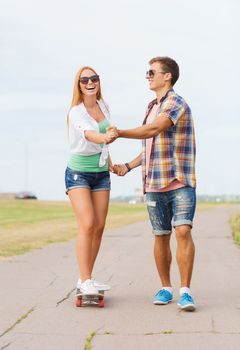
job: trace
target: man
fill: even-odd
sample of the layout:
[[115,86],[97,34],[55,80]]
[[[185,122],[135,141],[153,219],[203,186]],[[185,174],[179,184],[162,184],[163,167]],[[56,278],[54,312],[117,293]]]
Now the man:
[[144,194],[146,192],[146,199],[149,216],[155,237],[154,252],[156,265],[163,287],[155,294],[153,302],[158,305],[167,304],[173,300],[173,290],[170,277],[170,268],[172,257],[170,246],[170,239],[173,225],[175,229],[177,244],[177,260],[181,281],[180,296],[177,305],[183,310],[194,311],[196,306],[190,290],[190,285],[193,267],[195,250],[191,232],[196,203],[196,196],[195,189],[196,185],[195,172],[195,144],[194,129],[191,111],[185,100],[174,92],[173,87],[179,76],[179,68],[177,63],[169,57],[155,57],[149,61],[150,68],[146,75],[151,90],[155,92],[156,98],[148,106],[143,125],[134,129],[124,130],[115,129],[116,138],[143,139],[142,153],[131,162],[115,166],[115,172],[119,175],[124,175],[135,167],[142,165]]

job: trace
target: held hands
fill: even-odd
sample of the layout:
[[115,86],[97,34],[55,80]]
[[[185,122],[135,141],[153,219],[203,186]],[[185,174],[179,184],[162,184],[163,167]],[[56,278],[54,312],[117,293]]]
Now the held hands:
[[[114,173],[119,176],[123,176],[131,170],[128,164],[129,163],[121,164],[117,164],[113,165],[112,163],[109,163],[109,171]],[[110,126],[106,129],[107,131],[105,135],[105,144],[109,144],[115,141],[119,136],[119,134],[117,128],[114,126]]]
[[109,144],[116,140],[117,139],[119,135],[118,134],[117,128],[115,126],[111,126],[107,128],[107,131],[105,135],[105,142],[103,143],[108,144]]
[[129,170],[125,164],[117,164],[113,166],[113,172],[119,176],[124,176],[127,172],[128,174]]

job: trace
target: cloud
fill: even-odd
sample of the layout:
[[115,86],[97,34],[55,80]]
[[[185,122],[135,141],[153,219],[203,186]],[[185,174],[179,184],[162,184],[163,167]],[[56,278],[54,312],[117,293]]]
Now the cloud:
[[31,92],[14,92],[6,94],[0,94],[0,111],[2,112],[25,111],[26,113],[33,110],[37,111],[42,110],[66,110],[68,105],[70,104],[70,96],[58,94],[31,94]]
[[[157,55],[168,55],[173,57],[180,63],[181,75],[180,80],[176,85],[176,91],[185,98],[192,108],[196,125],[199,178],[199,188],[220,191],[225,180],[223,173],[219,170],[224,162],[226,169],[232,167],[228,182],[227,190],[234,192],[238,184],[234,176],[236,167],[234,150],[239,147],[240,120],[238,115],[239,105],[237,76],[240,70],[240,52],[238,43],[239,31],[238,16],[240,5],[235,0],[203,1],[194,3],[189,0],[175,0],[167,1],[151,0],[93,1],[70,0],[66,2],[53,1],[5,0],[1,2],[0,23],[0,42],[1,46],[0,67],[0,115],[1,121],[0,138],[2,149],[1,157],[5,157],[8,170],[13,174],[21,156],[16,152],[22,148],[12,141],[17,137],[29,143],[30,151],[29,155],[33,160],[37,151],[34,180],[39,188],[39,196],[47,194],[51,197],[57,193],[58,187],[52,192],[52,184],[47,188],[41,174],[47,162],[54,173],[54,179],[59,178],[58,185],[62,180],[62,170],[67,158],[65,150],[65,116],[71,101],[74,77],[78,68],[86,64],[93,65],[101,75],[104,98],[111,108],[113,122],[121,128],[140,126],[147,103],[155,96],[148,89],[145,79],[145,73],[150,58]],[[118,161],[125,161],[125,154],[133,158],[139,149],[140,141],[122,142],[112,145],[113,157]],[[134,182],[139,183],[140,179],[136,173],[131,172],[129,180],[119,182],[114,178],[114,190],[116,194],[133,192]],[[10,189],[14,179],[9,179],[8,172],[2,170],[3,183]],[[59,144],[58,167],[55,161]]]
[[213,127],[215,128],[206,129],[203,137],[204,139],[208,138],[210,141],[210,139],[214,139],[216,141],[219,139],[226,141],[226,139],[233,141],[233,139],[235,139],[239,141],[240,129],[240,125],[222,125],[218,126]]

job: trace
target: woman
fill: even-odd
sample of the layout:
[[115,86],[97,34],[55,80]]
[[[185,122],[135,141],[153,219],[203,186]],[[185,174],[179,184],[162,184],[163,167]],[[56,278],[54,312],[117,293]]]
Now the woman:
[[82,67],[77,74],[75,80],[72,102],[68,116],[68,124],[70,147],[70,156],[65,174],[66,192],[69,197],[77,219],[78,229],[78,235],[76,245],[77,258],[79,266],[80,277],[77,283],[77,295],[81,293],[88,294],[97,294],[99,290],[109,290],[110,286],[98,282],[92,279],[92,272],[94,265],[100,246],[109,204],[110,182],[110,176],[109,171],[112,166],[108,151],[108,146],[106,145],[114,135],[113,131],[106,133],[106,128],[110,125],[109,118],[109,111],[102,98],[100,84],[100,80],[95,70],[90,67]]

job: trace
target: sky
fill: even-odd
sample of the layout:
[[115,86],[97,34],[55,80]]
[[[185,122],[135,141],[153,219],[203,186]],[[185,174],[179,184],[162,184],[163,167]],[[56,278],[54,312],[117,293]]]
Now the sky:
[[[1,0],[0,27],[0,192],[14,192],[31,189],[41,200],[66,200],[64,174],[69,154],[66,124],[66,118],[71,100],[75,75],[79,68],[85,65],[91,65],[100,75],[103,96],[110,108],[112,124],[121,129],[136,127],[141,125],[147,105],[155,96],[148,88],[145,73],[149,67],[148,62],[154,56],[169,56],[175,59],[180,67],[180,77],[174,88],[179,95],[183,96],[192,109],[195,125],[197,149],[196,169],[197,170],[197,194],[240,194],[239,176],[240,124],[239,112],[240,104],[238,80],[240,75],[239,21],[240,5],[238,0],[198,1],[182,0],[123,0],[59,1]],[[119,139],[109,147],[113,163],[129,162],[141,152],[141,140]],[[112,174],[112,197],[123,195],[133,195],[141,186],[141,169],[137,168],[122,178]]]

